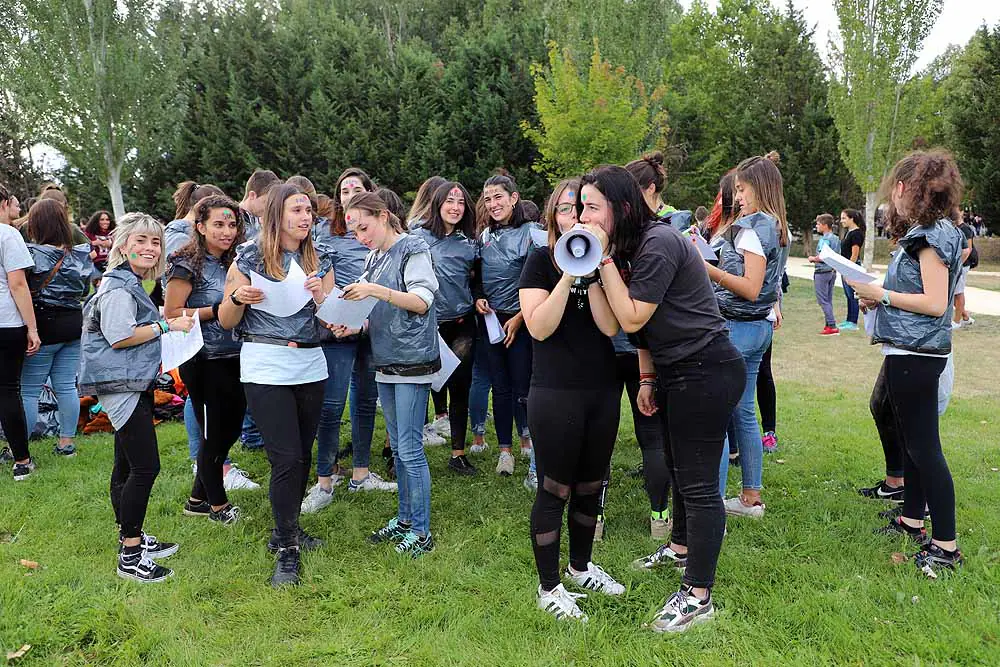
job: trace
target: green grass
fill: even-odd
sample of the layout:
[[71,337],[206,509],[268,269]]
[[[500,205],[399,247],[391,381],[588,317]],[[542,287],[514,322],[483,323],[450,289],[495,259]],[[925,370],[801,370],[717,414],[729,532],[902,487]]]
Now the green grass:
[[[482,474],[470,482],[445,473],[446,449],[429,450],[434,481],[433,524],[438,548],[417,562],[365,544],[365,535],[394,513],[395,496],[338,494],[332,507],[302,520],[306,529],[328,540],[324,550],[304,556],[305,582],[299,589],[274,592],[266,585],[273,561],[264,548],[271,522],[265,491],[233,494],[250,519],[228,528],[180,515],[191,480],[182,426],[175,423],[158,428],[162,465],[145,526],[152,534],[182,543],[181,551],[167,562],[177,573],[168,583],[143,587],[115,577],[115,528],[106,489],[112,460],[110,437],[79,438],[80,456],[57,461],[48,442],[33,444],[40,468],[30,480],[16,484],[5,471],[0,487],[0,650],[34,645],[18,665],[560,665],[997,665],[1000,654],[1000,523],[995,507],[1000,488],[997,416],[998,320],[985,317],[957,336],[957,393],[942,423],[942,435],[957,488],[959,539],[968,561],[961,575],[928,582],[909,564],[893,565],[890,554],[907,549],[903,542],[872,536],[881,505],[858,497],[854,488],[878,480],[883,459],[866,403],[881,357],[858,334],[823,340],[815,334],[823,322],[808,282],[795,280],[785,306],[786,324],[776,337],[774,370],[778,382],[780,451],[765,460],[767,515],[763,521],[731,520],[714,590],[719,619],[680,637],[660,637],[641,627],[680,581],[675,572],[637,573],[628,564],[657,545],[648,538],[648,509],[640,481],[624,474],[640,462],[629,418],[624,417],[609,496],[607,539],[595,547],[594,559],[628,586],[620,600],[593,595],[581,602],[590,624],[560,623],[534,608],[536,579],[528,535],[529,494],[520,485],[527,464],[519,461],[517,478],[501,479],[492,474],[493,455],[473,457]],[[234,456],[257,480],[266,481],[268,467],[263,455],[236,450]],[[33,572],[17,564],[22,557],[40,562],[43,568]],[[739,483],[734,469],[729,489]]]

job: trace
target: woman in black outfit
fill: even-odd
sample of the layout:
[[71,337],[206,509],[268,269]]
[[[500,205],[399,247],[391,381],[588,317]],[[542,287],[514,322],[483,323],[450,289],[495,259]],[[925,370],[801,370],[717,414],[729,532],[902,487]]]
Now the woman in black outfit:
[[605,165],[583,177],[580,195],[580,220],[599,237],[608,256],[601,261],[599,273],[608,302],[625,332],[641,332],[639,407],[646,414],[658,413],[662,421],[667,462],[673,477],[674,520],[670,542],[645,559],[645,568],[668,563],[685,568],[681,589],[669,597],[650,626],[657,631],[680,632],[714,615],[711,593],[725,526],[724,508],[718,489],[720,460],[728,421],[743,390],[747,371],[741,355],[730,342],[702,259],[695,246],[671,226],[656,223],[634,178],[623,168]]
[[[614,448],[620,413],[620,390],[617,384],[615,354],[610,338],[618,332],[619,326],[594,273],[587,277],[574,276],[556,266],[552,251],[559,236],[575,225],[576,215],[561,215],[548,230],[548,247],[536,248],[528,255],[519,283],[520,308],[532,340],[533,354],[531,384],[527,400],[528,423],[535,442],[538,484],[531,516],[531,536],[539,576],[538,607],[560,618],[569,617],[587,620],[575,601],[583,595],[568,593],[560,582],[558,567],[562,515],[568,500],[570,561],[564,576],[579,587],[612,595],[624,594],[624,587],[590,560],[602,483]],[[557,207],[575,207],[578,188],[561,183],[552,195]]]

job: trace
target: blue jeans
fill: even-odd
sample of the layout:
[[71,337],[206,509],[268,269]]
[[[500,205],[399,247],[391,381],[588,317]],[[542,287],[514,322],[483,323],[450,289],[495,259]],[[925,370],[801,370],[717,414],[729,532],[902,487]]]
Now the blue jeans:
[[489,374],[488,348],[489,342],[481,333],[477,339],[475,348],[472,375],[472,381],[469,398],[469,415],[472,433],[480,436],[485,435],[490,392],[492,385]]
[[260,432],[248,408],[245,413],[243,423],[242,431],[240,437],[240,441],[244,449],[262,449],[264,445],[263,437]]
[[430,530],[430,511],[431,481],[428,463],[424,452],[422,431],[427,412],[430,384],[376,383],[395,463],[399,498],[398,520],[412,524],[412,530],[419,535],[427,535]]
[[[490,378],[493,385],[494,401],[493,399],[494,419],[499,447],[509,449],[512,445],[512,429],[516,420],[518,435],[527,437],[527,397],[530,386],[532,359],[531,337],[523,323],[509,348],[502,343],[487,344]],[[513,315],[497,314],[501,324],[505,324]]]
[[317,474],[321,477],[332,476],[339,449],[342,418],[350,389],[350,412],[353,467],[360,468],[369,468],[378,394],[375,384],[375,374],[368,342],[348,341],[326,343],[322,347],[326,359],[328,374],[317,436]]
[[859,319],[859,304],[854,290],[844,281],[843,286],[847,302],[847,316],[846,320],[856,325]]
[[[759,423],[757,419],[755,400],[757,377],[761,360],[771,342],[773,334],[773,324],[767,320],[745,321],[727,320],[726,324],[733,344],[742,355],[747,368],[746,384],[741,397],[732,415],[731,420],[736,437],[740,459],[742,482],[742,488],[756,490],[762,489],[763,448]],[[728,447],[724,447],[720,463],[720,488],[724,497],[725,482],[729,466]]]
[[25,357],[21,375],[21,397],[29,437],[38,421],[38,406],[43,384],[47,378],[51,377],[51,387],[57,399],[61,438],[71,438],[75,437],[80,408],[79,398],[76,387],[77,374],[80,362],[81,346],[79,340],[65,343],[57,343],[41,346],[35,355]]

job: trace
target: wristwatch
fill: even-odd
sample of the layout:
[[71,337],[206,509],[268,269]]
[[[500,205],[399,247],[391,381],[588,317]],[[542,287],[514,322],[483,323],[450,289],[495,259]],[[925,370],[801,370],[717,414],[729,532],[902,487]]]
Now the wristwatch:
[[883,295],[880,302],[883,306],[890,306],[891,304],[890,298],[888,290],[884,290]]
[[235,291],[230,295],[230,299],[233,304],[237,306],[241,306],[246,305],[241,301],[236,297],[235,292]]

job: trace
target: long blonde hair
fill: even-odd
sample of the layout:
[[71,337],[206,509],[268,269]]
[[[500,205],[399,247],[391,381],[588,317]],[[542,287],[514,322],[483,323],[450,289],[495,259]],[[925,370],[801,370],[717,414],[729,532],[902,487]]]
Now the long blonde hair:
[[[273,279],[283,280],[286,275],[282,259],[282,249],[280,241],[280,234],[284,203],[288,198],[297,194],[308,195],[295,185],[287,183],[272,186],[268,191],[266,206],[262,222],[260,235],[257,242],[263,259],[265,272]],[[319,265],[318,255],[312,242],[312,235],[308,234],[300,243],[299,250],[301,257],[300,267],[307,274],[316,271]]]
[[123,264],[128,264],[127,251],[128,240],[133,235],[142,234],[158,238],[160,242],[161,251],[157,264],[142,274],[141,279],[146,280],[156,279],[164,273],[166,257],[166,249],[164,241],[164,230],[162,225],[150,215],[143,213],[127,213],[118,220],[115,228],[113,242],[108,258],[107,269],[111,270]]
[[778,222],[779,245],[783,247],[788,245],[789,239],[785,201],[783,193],[783,180],[776,163],[779,159],[777,152],[772,152],[764,156],[755,156],[744,160],[736,167],[736,177],[742,182],[750,186],[754,193],[758,210],[774,217]]

